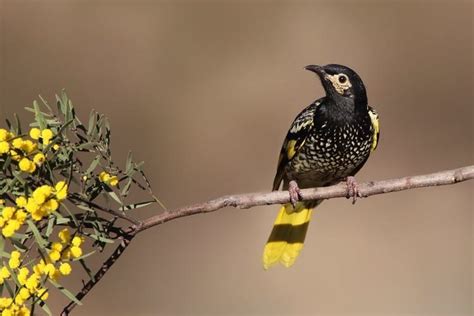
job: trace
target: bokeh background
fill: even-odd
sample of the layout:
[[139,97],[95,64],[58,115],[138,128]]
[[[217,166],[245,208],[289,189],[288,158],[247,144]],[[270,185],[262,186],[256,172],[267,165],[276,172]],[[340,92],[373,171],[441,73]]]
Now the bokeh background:
[[[314,75],[302,69],[307,64],[342,63],[356,69],[366,83],[370,103],[381,113],[381,145],[358,176],[359,181],[425,173],[473,164],[473,3],[469,1],[411,2],[300,2],[104,1],[0,1],[0,115],[5,118],[16,112],[26,119],[30,118],[22,109],[40,94],[53,102],[55,93],[65,88],[83,117],[93,108],[108,115],[112,123],[114,156],[121,162],[130,148],[138,159],[146,160],[146,169],[156,193],[170,209],[226,194],[270,190],[281,142],[295,114],[324,92]],[[275,268],[265,273],[261,267],[261,252],[277,211],[277,206],[240,210],[231,209],[177,220],[150,230],[137,237],[121,259],[75,311],[75,315],[471,315],[473,311],[473,182],[444,187],[414,190],[362,199],[354,207],[345,199],[327,201],[316,211],[307,239],[305,249],[293,269]],[[66,300],[60,296],[49,300],[57,313]],[[151,215],[156,210],[147,210],[141,216]]]

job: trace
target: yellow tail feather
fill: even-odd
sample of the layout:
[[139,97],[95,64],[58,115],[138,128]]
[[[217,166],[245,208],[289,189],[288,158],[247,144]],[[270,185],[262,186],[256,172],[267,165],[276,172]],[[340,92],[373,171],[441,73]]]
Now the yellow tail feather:
[[274,223],[273,229],[264,249],[263,258],[263,265],[264,269],[267,269],[279,262],[286,267],[293,265],[303,247],[305,237],[308,227],[312,212],[312,209],[307,208],[304,203],[298,202],[294,210],[292,204],[286,204],[282,206]]

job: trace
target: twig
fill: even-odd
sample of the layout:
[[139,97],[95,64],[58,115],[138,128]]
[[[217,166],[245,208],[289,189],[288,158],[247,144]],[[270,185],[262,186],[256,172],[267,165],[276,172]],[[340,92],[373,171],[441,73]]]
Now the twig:
[[[245,194],[224,196],[207,202],[187,206],[153,216],[145,220],[139,229],[139,232],[175,219],[182,217],[203,213],[213,212],[228,206],[243,208],[249,208],[262,205],[281,204],[290,202],[289,192],[285,191],[276,191],[268,193],[249,193]],[[461,168],[433,173],[424,175],[412,176],[389,180],[375,181],[359,184],[359,192],[363,197],[417,188],[452,184],[467,180],[474,178],[474,165]],[[300,190],[302,201],[348,197],[347,184],[341,183],[333,186]]]
[[[178,218],[203,213],[213,212],[229,206],[241,208],[249,208],[262,205],[281,204],[290,202],[290,197],[288,191],[275,191],[267,193],[251,193],[225,196],[205,202],[179,208],[172,211],[166,211],[158,215],[151,217],[133,225],[125,233],[119,246],[107,260],[96,274],[93,279],[88,282],[76,296],[77,300],[81,300],[100,280],[117,260],[127,247],[134,236],[142,231]],[[453,184],[471,179],[474,179],[474,165],[461,168],[422,175],[405,177],[397,179],[375,181],[359,184],[359,192],[363,197],[417,188],[446,185]],[[301,200],[306,201],[310,200],[325,199],[348,197],[348,188],[346,184],[341,183],[334,186],[301,190]],[[64,309],[61,315],[65,316],[69,314],[77,303],[71,302]]]
[[[88,281],[83,287],[80,292],[76,295],[76,299],[79,301],[83,299],[89,292],[102,278],[123,253],[126,249],[136,234],[132,234],[130,235],[126,235],[121,239],[121,243],[119,245],[109,258],[105,261],[101,267],[91,280]],[[62,310],[61,316],[67,316],[71,311],[77,304],[76,302],[72,301]]]
[[131,217],[114,210],[106,208],[103,207],[90,201],[88,201],[76,195],[72,195],[68,198],[74,200],[75,200],[84,204],[93,209],[94,208],[125,220],[135,225],[139,225],[141,223],[140,222]]

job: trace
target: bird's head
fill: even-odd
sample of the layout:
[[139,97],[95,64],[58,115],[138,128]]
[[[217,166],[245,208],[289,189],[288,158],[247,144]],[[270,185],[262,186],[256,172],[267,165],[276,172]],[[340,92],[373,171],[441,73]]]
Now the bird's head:
[[361,79],[357,73],[348,67],[336,64],[329,64],[324,66],[311,65],[306,66],[305,69],[316,73],[319,77],[328,97],[329,97],[335,101],[340,100],[351,101],[356,105],[366,106],[367,102],[366,89]]

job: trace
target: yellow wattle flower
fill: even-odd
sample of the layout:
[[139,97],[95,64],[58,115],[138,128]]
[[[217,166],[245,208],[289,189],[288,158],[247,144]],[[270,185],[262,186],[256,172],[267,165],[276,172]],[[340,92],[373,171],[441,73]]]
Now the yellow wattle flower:
[[49,129],[45,129],[41,131],[41,137],[43,141],[43,144],[47,145],[53,137],[54,136],[52,131]]
[[99,180],[102,182],[107,182],[110,178],[110,174],[106,173],[108,172],[102,171],[99,175]]
[[48,299],[49,294],[45,288],[41,288],[36,291],[36,296],[40,298],[40,299],[44,301]]
[[20,209],[16,211],[14,216],[17,221],[21,224],[23,224],[27,217],[27,213],[24,210]]
[[64,181],[60,181],[55,185],[56,197],[59,201],[65,200],[67,196],[67,192],[68,186],[66,182]]
[[36,150],[37,149],[37,145],[30,140],[24,140],[22,144],[21,149],[28,154],[29,154]]
[[25,300],[29,298],[31,295],[28,289],[24,287],[22,288],[21,288],[18,294],[21,297]]
[[37,140],[41,137],[41,133],[40,129],[36,128],[32,128],[29,132],[30,137],[35,140]]
[[111,176],[109,180],[109,184],[112,186],[116,186],[117,185],[119,181],[118,182],[118,177],[116,176]]
[[73,246],[80,247],[83,241],[81,237],[77,236],[76,236],[72,239],[71,243]]
[[10,257],[9,262],[9,266],[11,269],[15,269],[19,267],[20,263],[20,252],[16,251],[12,251]]
[[4,129],[0,129],[0,141],[4,141],[8,139],[8,133],[9,133],[8,131]]
[[65,244],[69,242],[70,238],[70,233],[68,229],[67,228],[63,228],[58,234],[58,238],[59,237],[61,242]]
[[37,153],[33,158],[34,163],[38,165],[39,166],[43,164],[45,160],[46,159],[44,154],[40,152],[41,153]]
[[69,275],[71,273],[72,269],[70,264],[68,263],[62,263],[59,268],[60,273],[63,275]]
[[78,257],[82,256],[82,250],[81,248],[77,246],[74,246],[70,248],[70,251],[72,255],[74,258],[78,258]]
[[52,262],[54,262],[58,261],[61,257],[61,253],[59,251],[53,250],[49,253],[49,257]]
[[12,304],[13,300],[10,298],[3,297],[1,298],[0,299],[0,308],[6,308]]
[[16,206],[17,205],[19,207],[26,207],[27,203],[27,200],[25,196],[20,196],[15,199]]
[[29,272],[28,268],[24,267],[22,267],[17,275],[18,280],[20,284],[21,285],[25,285],[26,283]]
[[6,268],[8,267],[3,266],[0,270],[0,278],[4,279],[8,279],[11,275],[8,269]]
[[12,143],[11,143],[14,148],[18,149],[22,149],[23,143],[23,139],[21,138],[17,138],[13,140]]
[[8,206],[6,207],[4,207],[2,213],[2,217],[6,220],[8,220],[12,218],[14,213],[16,209],[14,207]]
[[0,154],[4,154],[9,152],[10,148],[10,144],[8,142],[4,141],[0,141]]
[[59,206],[57,200],[52,198],[52,199],[47,200],[43,205],[43,206],[47,212],[47,213],[51,213],[57,210]]
[[31,166],[33,163],[27,158],[22,158],[19,162],[19,167],[21,171],[28,172],[30,170]]

